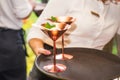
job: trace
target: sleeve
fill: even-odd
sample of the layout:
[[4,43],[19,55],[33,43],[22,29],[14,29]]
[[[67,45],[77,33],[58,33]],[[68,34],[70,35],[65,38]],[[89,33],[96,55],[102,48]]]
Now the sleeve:
[[30,39],[34,38],[38,38],[44,40],[46,36],[40,29],[40,27],[34,24],[33,24],[31,29],[30,27],[30,29],[27,36],[27,41],[28,43]]
[[68,10],[69,10],[70,6],[70,4],[73,2],[70,2],[74,0],[69,1],[71,0],[49,0],[49,1],[42,13],[39,17],[38,19],[34,24],[30,30],[28,35],[27,40],[28,41],[32,38],[39,38],[43,39],[45,37],[42,37],[46,35],[42,34],[41,35],[40,28],[38,29],[39,26],[37,27],[34,25],[40,25],[41,24],[46,21],[46,18],[53,16],[65,16],[66,15]]
[[11,0],[13,4],[14,12],[16,16],[16,17],[20,18],[24,18],[28,16],[32,11],[32,4],[31,6],[28,0]]
[[117,34],[120,35],[120,24],[119,27],[117,31]]
[[[117,17],[119,17],[118,24],[117,34],[120,35],[120,16]],[[120,2],[119,4],[119,8],[120,8]],[[119,14],[120,14],[120,10],[119,9]]]

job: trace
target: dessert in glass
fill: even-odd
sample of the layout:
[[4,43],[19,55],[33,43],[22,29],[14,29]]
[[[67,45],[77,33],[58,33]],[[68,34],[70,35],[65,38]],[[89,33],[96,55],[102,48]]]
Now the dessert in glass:
[[41,30],[48,36],[53,40],[53,55],[54,53],[53,58],[53,64],[50,64],[43,67],[44,69],[45,70],[52,73],[61,72],[66,70],[66,66],[62,64],[56,63],[56,56],[57,52],[56,47],[56,41],[69,27],[70,26],[65,23],[49,23],[47,22],[41,25]]
[[[52,22],[63,23],[67,23],[65,24],[71,25],[71,22],[72,24],[75,20],[75,18],[68,16],[61,16],[57,17],[51,16],[52,17],[47,19],[50,20]],[[56,59],[62,60],[71,59],[73,58],[73,56],[65,53],[64,50],[64,33],[62,36],[62,53],[58,55],[56,55]]]

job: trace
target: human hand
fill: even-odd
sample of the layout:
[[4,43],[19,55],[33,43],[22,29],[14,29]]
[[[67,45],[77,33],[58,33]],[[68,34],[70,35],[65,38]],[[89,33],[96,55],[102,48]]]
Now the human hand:
[[41,54],[48,55],[52,53],[48,50],[46,49],[44,49],[43,43],[44,44],[41,39],[35,38],[31,38],[33,39],[30,39],[28,43],[29,43],[29,45],[37,57],[38,56]]
[[52,53],[48,50],[43,48],[38,48],[34,50],[36,55],[37,56],[41,55],[39,54],[49,55]]

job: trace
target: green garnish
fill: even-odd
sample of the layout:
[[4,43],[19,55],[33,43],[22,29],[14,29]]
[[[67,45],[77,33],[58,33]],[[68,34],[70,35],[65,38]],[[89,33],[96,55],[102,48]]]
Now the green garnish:
[[52,22],[53,21],[57,21],[56,17],[52,16],[51,17]]
[[47,22],[45,25],[45,28],[50,29],[55,27],[55,25],[51,25],[51,24]]

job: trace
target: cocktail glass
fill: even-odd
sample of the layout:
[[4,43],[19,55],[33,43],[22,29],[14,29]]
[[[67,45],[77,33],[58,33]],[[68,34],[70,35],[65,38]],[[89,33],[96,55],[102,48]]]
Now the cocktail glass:
[[[52,16],[52,17],[47,20],[49,20],[53,22],[64,23],[69,24],[67,25],[71,25],[71,23],[73,23],[76,19],[72,17],[68,16],[62,16],[56,17]],[[62,36],[62,53],[58,55],[56,55],[56,59],[62,60],[71,59],[73,58],[73,56],[69,54],[66,54],[64,51],[64,33]]]
[[67,27],[70,27],[65,23],[55,23],[51,25],[55,25],[55,27],[51,29],[49,29],[45,28],[45,24],[42,24],[41,30],[48,36],[53,40],[53,52],[54,56],[53,60],[53,64],[47,65],[43,67],[46,71],[53,73],[65,71],[66,70],[66,66],[62,64],[56,63],[56,56],[57,52],[56,47],[56,41],[67,29]]

